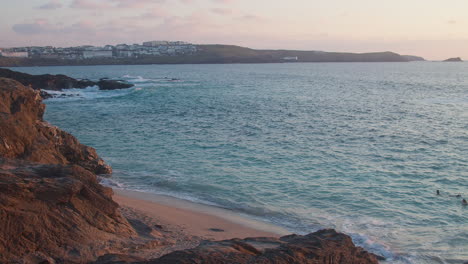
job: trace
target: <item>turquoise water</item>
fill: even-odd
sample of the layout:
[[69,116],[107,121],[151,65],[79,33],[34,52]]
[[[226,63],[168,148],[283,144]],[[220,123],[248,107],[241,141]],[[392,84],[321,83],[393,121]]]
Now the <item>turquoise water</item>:
[[[117,91],[99,91],[95,88],[65,91],[78,96],[47,101],[46,119],[76,136],[84,143],[95,147],[100,155],[115,169],[111,184],[125,188],[165,194],[231,209],[252,217],[275,223],[295,232],[306,233],[325,227],[332,227],[351,235],[356,243],[388,258],[390,263],[461,263],[468,260],[468,207],[461,206],[461,199],[449,195],[461,194],[468,199],[468,63],[423,63],[278,64],[104,66],[15,68],[30,73],[62,73],[78,78],[97,79],[103,77],[125,79],[136,84],[134,88]],[[441,190],[442,196],[434,195],[437,189]]]

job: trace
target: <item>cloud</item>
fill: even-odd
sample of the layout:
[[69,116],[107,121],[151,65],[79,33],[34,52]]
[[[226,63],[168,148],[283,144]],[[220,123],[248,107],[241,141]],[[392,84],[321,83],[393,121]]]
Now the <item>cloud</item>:
[[59,0],[51,0],[51,1],[45,4],[38,7],[36,8],[39,9],[50,9],[48,10],[58,9],[62,7],[62,5]]
[[23,35],[35,35],[58,34],[71,34],[88,33],[92,33],[95,26],[93,22],[84,20],[78,22],[67,26],[62,25],[58,24],[52,24],[46,19],[36,19],[33,23],[28,23],[16,24],[12,26],[12,29],[15,33]]
[[40,34],[46,31],[41,25],[33,23],[29,24],[16,24],[12,26],[13,31],[17,33],[26,35],[35,34]]
[[116,4],[116,7],[129,8],[135,8],[146,7],[150,6],[154,4],[159,4],[165,2],[165,0],[110,0]]
[[84,9],[95,9],[106,8],[111,7],[109,3],[104,1],[99,1],[101,2],[96,1],[84,0],[73,0],[73,1],[70,6],[71,8]]
[[457,24],[457,21],[455,20],[450,20],[446,22],[449,24]]
[[153,6],[156,4],[160,4],[165,2],[165,0],[103,0],[99,1],[85,0],[73,0],[70,6],[71,8],[84,9],[89,9],[112,8],[145,8]]

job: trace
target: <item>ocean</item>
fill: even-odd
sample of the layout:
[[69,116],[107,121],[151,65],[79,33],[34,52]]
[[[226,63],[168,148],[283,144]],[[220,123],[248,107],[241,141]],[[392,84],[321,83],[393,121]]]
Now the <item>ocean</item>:
[[228,209],[245,216],[279,225],[293,232],[304,234],[323,228],[334,228],[352,236],[355,243],[387,258],[387,263],[462,263],[468,260],[468,207],[462,205],[457,193],[468,199],[468,63],[415,62],[411,63],[306,63],[272,64],[180,65],[33,67],[13,69],[33,74],[64,74],[77,78],[98,79],[104,77],[123,79],[135,84],[134,88],[112,91],[99,91],[95,86],[84,90],[72,89],[59,93],[73,96],[47,100],[46,120],[73,134],[83,143],[94,147],[114,169],[113,178],[103,180],[112,187],[167,195]]

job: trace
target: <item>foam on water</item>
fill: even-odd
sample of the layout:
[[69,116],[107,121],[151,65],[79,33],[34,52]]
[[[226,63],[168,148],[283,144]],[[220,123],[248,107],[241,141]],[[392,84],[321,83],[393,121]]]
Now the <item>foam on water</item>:
[[88,99],[93,99],[108,98],[122,96],[126,95],[136,90],[135,88],[121,89],[117,90],[105,91],[101,91],[98,86],[94,86],[82,89],[77,88],[69,89],[65,89],[61,91],[43,90],[55,97],[48,99],[48,101],[60,101],[67,100],[65,101]]

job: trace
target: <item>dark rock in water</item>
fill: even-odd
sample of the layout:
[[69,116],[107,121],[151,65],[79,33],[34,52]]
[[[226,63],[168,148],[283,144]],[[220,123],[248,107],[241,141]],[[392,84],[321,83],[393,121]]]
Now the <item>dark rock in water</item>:
[[111,80],[107,78],[101,78],[99,82],[95,82],[85,79],[79,80],[63,75],[52,75],[48,74],[42,75],[32,75],[24,73],[12,71],[12,70],[0,68],[0,77],[8,78],[13,79],[17,81],[26,86],[31,86],[33,89],[38,90],[42,89],[59,91],[63,89],[78,88],[84,88],[94,86],[96,85],[99,86],[100,90],[108,90],[123,89],[135,86],[122,80]]
[[121,80],[114,80],[102,79],[96,83],[98,85],[100,90],[109,90],[124,89],[133,87],[135,85],[128,83],[124,82]]
[[443,61],[445,62],[463,62],[463,60],[459,57],[455,57],[457,58],[450,58],[446,60]]
[[355,246],[349,236],[339,233],[334,230],[329,229],[316,232],[305,236],[295,235],[290,235],[279,238],[257,238],[235,239],[220,241],[204,241],[197,248],[173,252],[156,259],[141,261],[134,261],[130,259],[125,259],[118,255],[110,255],[101,258],[96,264],[136,263],[155,264],[170,264],[174,263],[183,264],[191,264],[195,263],[212,264],[224,263],[251,264],[255,263],[270,264],[329,264],[333,263],[340,264],[377,264],[378,260],[376,255],[367,252],[361,248]]
[[93,148],[83,145],[72,135],[53,126],[43,120],[43,116],[45,108],[39,92],[24,86],[18,82],[10,79],[0,78],[0,157],[15,159],[22,159],[35,162],[54,164],[75,164],[83,167],[97,174],[104,174],[111,173],[112,169],[101,160]]
[[46,100],[44,99],[47,99],[55,97],[51,94],[46,92],[47,91],[41,90],[40,91],[40,97],[41,95],[42,99]]
[[111,252],[116,249],[101,246],[109,240],[116,245],[122,240],[135,235],[134,230],[118,210],[118,204],[112,200],[112,190],[99,184],[95,174],[77,165],[48,165],[31,163],[26,161],[0,159],[0,263],[56,263],[49,260],[53,259],[58,260],[62,259],[61,263],[84,263],[95,260],[97,256]]
[[73,88],[84,88],[95,85],[95,83],[91,81],[87,80],[79,80],[63,75],[52,75],[48,74],[42,75],[32,75],[24,73],[12,71],[12,70],[0,68],[0,77],[8,78],[13,79],[17,81],[26,86],[30,86],[36,90],[42,89],[49,90],[59,90]]

